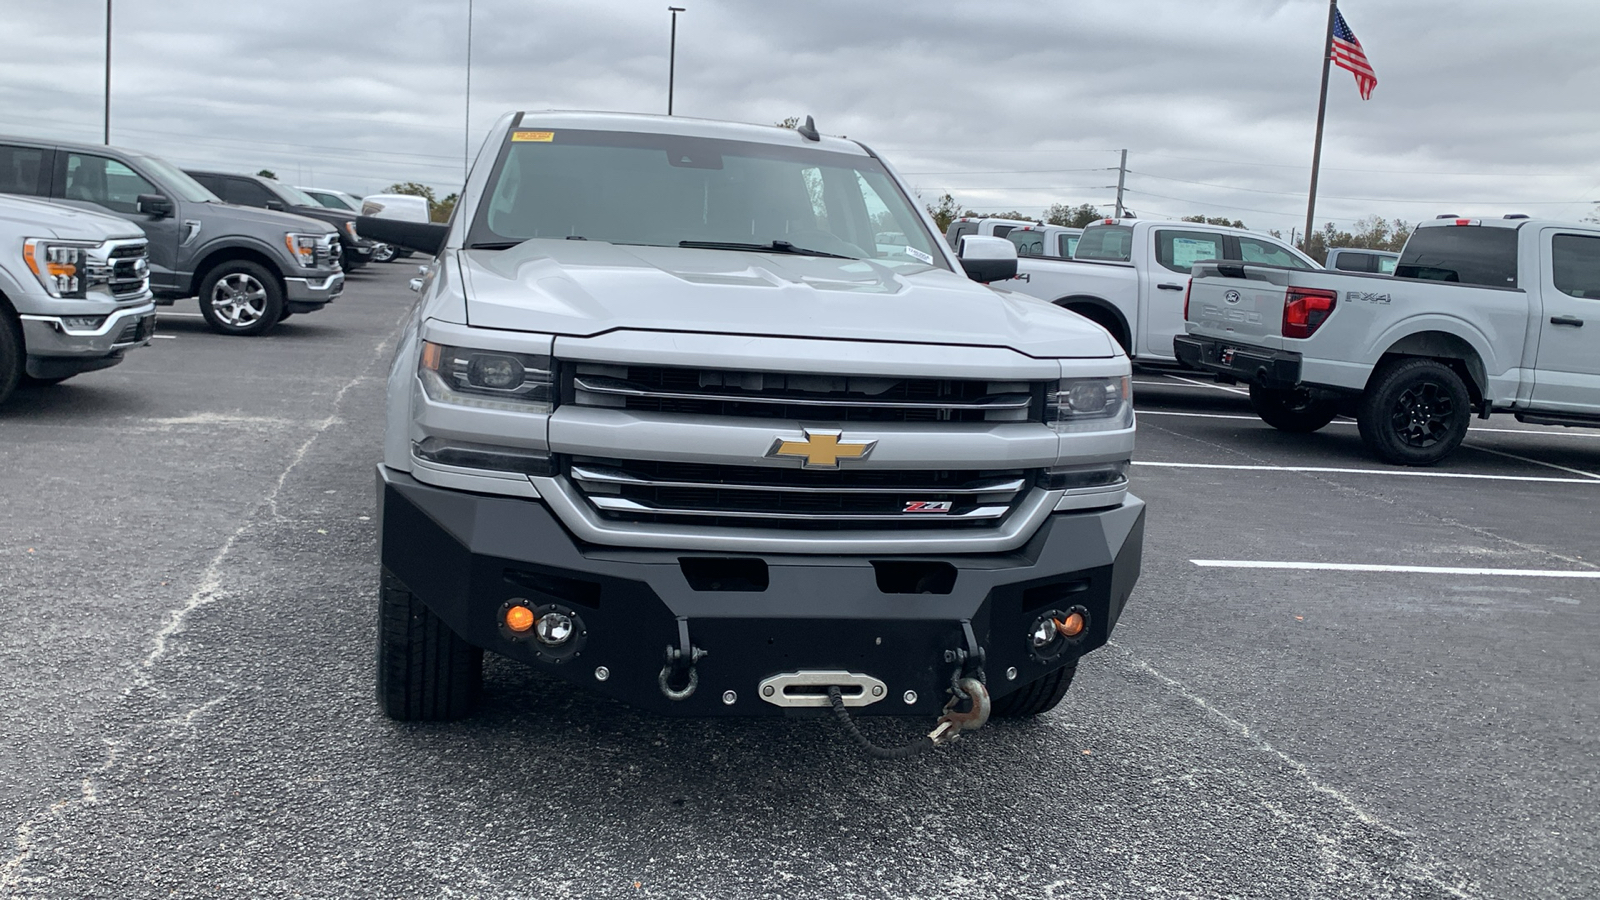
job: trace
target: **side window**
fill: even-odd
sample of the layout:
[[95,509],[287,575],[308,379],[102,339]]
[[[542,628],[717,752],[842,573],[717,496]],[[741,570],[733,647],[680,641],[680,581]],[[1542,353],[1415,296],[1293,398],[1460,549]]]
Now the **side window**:
[[84,154],[68,153],[66,164],[66,179],[63,195],[65,199],[90,202],[120,213],[137,213],[137,195],[159,193],[151,184],[126,165],[114,159]]
[[993,234],[997,237],[1006,237],[1016,226],[1002,224],[998,224],[993,227]]
[[1378,258],[1377,273],[1380,274],[1391,275],[1395,272],[1398,261],[1397,257],[1384,256]]
[[1159,230],[1156,234],[1157,262],[1171,271],[1188,274],[1194,263],[1199,261],[1225,258],[1221,234],[1193,231]]
[[40,196],[46,192],[41,189],[41,178],[44,168],[45,150],[36,148],[0,145],[0,193]]
[[270,191],[251,180],[239,178],[227,178],[225,186],[226,193],[223,198],[234,204],[261,208],[265,208],[268,202],[277,199]]
[[[1306,262],[1285,248],[1267,241],[1241,236],[1239,240],[1241,259],[1246,262],[1256,263],[1302,269],[1311,268]],[[1370,271],[1362,258],[1368,254],[1352,254],[1355,258],[1351,261],[1357,268],[1340,265],[1340,268],[1352,271]]]
[[1600,237],[1573,235],[1555,235],[1552,244],[1552,272],[1554,284],[1557,290],[1569,296],[1582,299],[1600,299]]
[[208,174],[187,173],[197,182],[220,198],[226,199],[225,180],[219,176]]
[[953,248],[959,248],[961,238],[967,235],[975,233],[977,229],[977,224],[969,222],[952,224],[949,236],[949,242]]
[[1334,262],[1333,268],[1342,271],[1365,272],[1371,271],[1368,263],[1370,255],[1366,254],[1340,251],[1337,255]]
[[1058,236],[1059,246],[1059,255],[1064,258],[1071,258],[1076,248],[1078,240],[1078,236],[1064,233]]

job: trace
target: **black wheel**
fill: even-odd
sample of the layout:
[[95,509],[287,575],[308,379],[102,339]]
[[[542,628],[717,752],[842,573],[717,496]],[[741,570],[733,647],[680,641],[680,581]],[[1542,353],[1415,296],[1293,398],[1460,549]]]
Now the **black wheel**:
[[1357,418],[1361,435],[1368,448],[1383,460],[1400,465],[1421,466],[1434,464],[1454,451],[1466,435],[1472,410],[1468,390],[1459,375],[1447,365],[1432,359],[1410,358],[1388,362],[1376,372],[1361,402]]
[[372,262],[385,263],[391,261],[395,256],[395,249],[392,245],[384,244],[377,244],[372,255]]
[[1074,677],[1077,663],[1073,662],[1023,686],[1014,692],[992,702],[991,715],[996,717],[1015,718],[1036,716],[1052,709],[1063,699]]
[[1339,401],[1314,397],[1305,389],[1271,389],[1252,384],[1250,388],[1250,399],[1254,410],[1262,420],[1276,429],[1292,433],[1312,433],[1326,426],[1338,415]]
[[4,403],[24,376],[25,358],[25,350],[18,323],[5,314],[0,314],[0,404]]
[[450,720],[469,715],[481,694],[483,651],[460,638],[386,568],[382,573],[380,587],[376,683],[378,700],[386,715],[401,721]]
[[42,378],[27,375],[24,373],[21,379],[20,383],[26,385],[43,387],[57,385],[75,376],[77,373],[65,375]]
[[279,321],[284,309],[283,291],[276,277],[263,266],[246,260],[233,260],[222,263],[209,273],[202,283],[199,294],[200,310],[211,329],[224,334],[246,336],[260,335],[270,330]]

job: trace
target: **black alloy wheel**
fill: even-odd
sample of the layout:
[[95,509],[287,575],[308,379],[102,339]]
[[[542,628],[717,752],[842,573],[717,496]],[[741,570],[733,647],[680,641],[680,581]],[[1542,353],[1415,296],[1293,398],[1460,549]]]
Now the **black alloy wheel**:
[[1363,440],[1371,451],[1386,461],[1402,465],[1418,466],[1431,465],[1446,457],[1458,447],[1466,435],[1472,412],[1470,394],[1460,376],[1449,366],[1435,359],[1407,358],[1385,363],[1376,373],[1361,403],[1357,418]]

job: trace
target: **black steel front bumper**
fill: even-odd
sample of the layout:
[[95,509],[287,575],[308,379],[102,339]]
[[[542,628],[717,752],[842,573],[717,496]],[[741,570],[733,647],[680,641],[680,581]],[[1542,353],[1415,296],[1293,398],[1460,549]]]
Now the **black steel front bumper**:
[[1301,384],[1301,353],[1236,344],[1205,338],[1179,335],[1174,338],[1174,351],[1179,362],[1188,367],[1231,377],[1239,381],[1276,389],[1289,389]]
[[[882,699],[855,710],[866,715],[935,715],[942,708],[960,650],[968,650],[964,622],[986,654],[984,667],[992,697],[1001,697],[1105,644],[1139,575],[1145,504],[1131,496],[1117,509],[1052,515],[1027,544],[1009,553],[935,557],[874,557],[623,550],[578,543],[541,501],[441,490],[380,466],[378,484],[381,563],[465,640],[635,706],[673,715],[778,715],[801,711],[762,700],[758,685],[767,677],[799,671],[839,670],[872,676],[886,685]],[[534,607],[556,607],[578,620],[578,637],[557,652],[501,626],[502,610],[516,597]],[[691,643],[707,653],[697,664],[698,688],[686,699],[670,700],[658,684],[668,648],[678,646],[681,625],[686,623]],[[1043,657],[1033,649],[1029,628],[1046,614],[1084,611],[1089,626],[1077,640],[1058,639]]]

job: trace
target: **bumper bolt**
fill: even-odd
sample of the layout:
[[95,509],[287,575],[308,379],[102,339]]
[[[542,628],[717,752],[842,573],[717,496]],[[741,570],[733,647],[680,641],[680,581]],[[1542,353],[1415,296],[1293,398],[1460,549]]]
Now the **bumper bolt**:
[[737,700],[737,696],[736,692],[732,690],[728,690],[723,693],[722,698],[723,703],[730,706],[735,704]]
[[605,681],[611,676],[608,668],[604,666],[598,666],[593,673],[597,681]]
[[914,690],[907,690],[903,696],[903,701],[908,705],[912,705],[917,702],[918,696]]
[[766,697],[772,697],[775,693],[775,688],[771,685],[767,685],[762,688],[762,694]]
[[885,688],[881,685],[874,685],[871,690],[872,695],[875,697],[881,697],[885,692]]
[[1018,671],[1016,667],[1009,667],[1005,673],[1007,680],[1015,680],[1018,675]]

